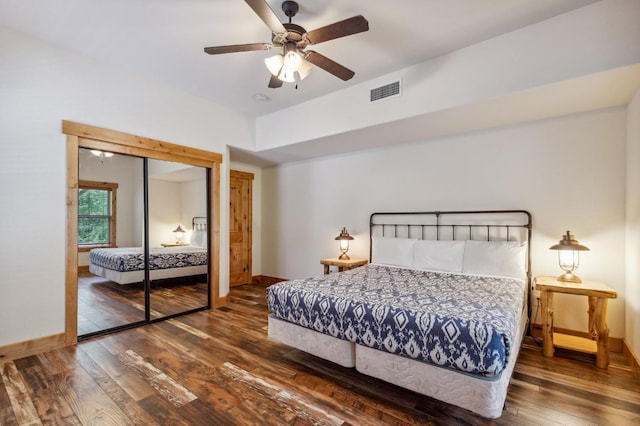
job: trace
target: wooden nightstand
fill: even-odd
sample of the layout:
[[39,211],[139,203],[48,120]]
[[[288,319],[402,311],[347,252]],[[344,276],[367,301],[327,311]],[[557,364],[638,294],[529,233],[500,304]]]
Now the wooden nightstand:
[[[617,298],[617,292],[610,288],[604,283],[593,281],[585,281],[581,283],[570,283],[557,281],[555,277],[535,277],[535,288],[540,291],[543,326],[543,356],[554,357],[554,346],[567,349],[596,354],[596,367],[606,369],[609,363],[608,342],[609,329],[606,324],[606,311],[609,298]],[[561,293],[588,296],[589,332],[590,338],[585,338],[553,332],[553,293]]]
[[362,266],[368,263],[368,259],[361,259],[353,258],[346,260],[341,260],[338,258],[331,258],[327,259],[321,259],[320,262],[324,267],[324,275],[329,274],[330,266],[337,266],[339,271],[340,272]]
[[161,246],[164,247],[176,247],[187,246],[190,244],[186,243],[162,243]]

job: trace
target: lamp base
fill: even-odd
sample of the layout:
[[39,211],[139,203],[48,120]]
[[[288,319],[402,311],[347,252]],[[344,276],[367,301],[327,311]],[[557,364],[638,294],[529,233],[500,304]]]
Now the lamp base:
[[577,275],[570,273],[565,273],[558,277],[557,280],[562,282],[581,283],[582,283],[582,281]]
[[338,258],[340,260],[350,260],[350,257],[345,253],[341,254]]

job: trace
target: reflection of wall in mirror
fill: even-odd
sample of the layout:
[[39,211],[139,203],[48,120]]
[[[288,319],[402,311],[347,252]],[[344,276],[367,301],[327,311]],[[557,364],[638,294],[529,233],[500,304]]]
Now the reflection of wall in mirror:
[[[117,198],[117,232],[116,237],[118,246],[122,247],[131,246],[140,246],[142,241],[141,225],[143,206],[142,196],[143,176],[143,159],[121,155],[115,155],[101,162],[99,158],[91,154],[87,150],[81,149],[79,153],[79,179],[84,180],[118,183]],[[78,256],[78,266],[87,266],[89,262],[89,252],[80,252]]]
[[168,175],[157,175],[149,178],[149,188],[150,234],[149,241],[151,247],[157,247],[164,243],[175,243],[175,236],[173,231],[179,224],[186,232],[184,242],[188,243],[192,234],[191,221],[194,216],[206,216],[206,169],[190,167],[191,171],[189,180],[170,181]]
[[202,179],[186,182],[182,184],[181,201],[182,210],[180,219],[181,223],[186,224],[185,228],[187,231],[185,241],[188,241],[193,231],[191,222],[193,217],[206,217],[207,213],[206,206],[206,173],[204,169],[202,171],[203,174]]

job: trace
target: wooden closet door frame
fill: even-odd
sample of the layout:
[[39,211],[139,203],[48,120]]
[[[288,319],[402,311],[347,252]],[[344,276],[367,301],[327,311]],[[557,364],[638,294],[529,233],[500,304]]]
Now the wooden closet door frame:
[[210,260],[209,264],[210,298],[213,307],[225,306],[225,298],[219,296],[219,282],[220,262],[219,257],[220,235],[220,166],[224,157],[220,154],[111,130],[69,121],[62,121],[62,132],[67,135],[67,193],[66,197],[67,211],[65,294],[65,345],[77,344],[78,284],[78,254],[77,235],[78,213],[78,156],[79,148],[96,149],[116,153],[169,161],[207,168],[211,168],[209,188],[210,188],[210,203],[208,210],[211,225],[209,250]]

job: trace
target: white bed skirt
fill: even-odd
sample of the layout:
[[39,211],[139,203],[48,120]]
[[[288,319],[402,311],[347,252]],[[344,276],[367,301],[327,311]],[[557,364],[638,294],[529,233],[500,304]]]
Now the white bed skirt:
[[498,418],[502,413],[509,384],[527,325],[527,313],[523,312],[519,331],[513,346],[513,352],[510,356],[510,360],[506,367],[497,378],[488,379],[459,372],[449,369],[431,365],[360,345],[356,345],[356,369],[363,373],[434,398],[469,410],[488,418]]
[[511,376],[513,372],[527,325],[527,313],[525,308],[522,314],[509,363],[498,377],[489,379],[425,363],[339,339],[269,316],[268,337],[279,342],[346,367],[355,367],[359,372],[459,407],[464,408],[488,418],[498,418],[502,413]]
[[[136,271],[121,272],[105,268],[101,266],[90,264],[89,266],[89,270],[92,274],[100,276],[122,285],[142,282],[144,279],[144,271],[140,270]],[[150,280],[164,279],[204,274],[207,274],[207,265],[198,265],[179,268],[150,270]]]
[[329,336],[279,319],[271,315],[268,318],[268,337],[271,339],[319,357],[333,362],[339,365],[350,368],[355,367],[355,344],[347,341]]

